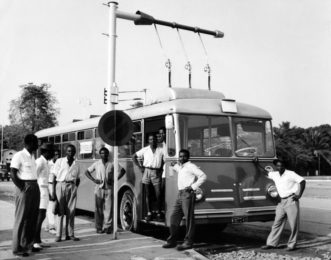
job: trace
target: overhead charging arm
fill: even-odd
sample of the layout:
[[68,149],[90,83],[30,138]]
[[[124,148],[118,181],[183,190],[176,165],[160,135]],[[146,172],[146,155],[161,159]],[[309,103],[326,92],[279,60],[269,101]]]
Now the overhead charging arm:
[[187,30],[190,31],[197,33],[206,34],[214,36],[216,38],[222,38],[224,37],[224,33],[218,30],[213,30],[215,31],[203,29],[198,27],[194,27],[180,24],[173,22],[169,22],[161,20],[156,19],[153,17],[147,14],[137,10],[136,14],[132,14],[125,12],[117,10],[116,12],[116,16],[123,19],[130,20],[134,21],[135,25],[149,25],[156,24],[165,26],[177,29]]

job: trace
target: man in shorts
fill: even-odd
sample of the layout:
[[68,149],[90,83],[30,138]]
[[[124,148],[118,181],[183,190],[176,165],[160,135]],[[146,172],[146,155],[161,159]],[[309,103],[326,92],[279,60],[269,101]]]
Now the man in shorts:
[[[157,204],[157,220],[161,219],[161,202],[160,198],[161,192],[161,180],[163,165],[163,148],[157,146],[157,140],[155,135],[151,134],[147,136],[149,145],[143,148],[134,154],[132,158],[135,165],[137,165],[143,174],[142,182],[144,186],[146,194],[146,204],[147,214],[145,218],[146,221],[150,221],[152,218],[151,203],[151,196],[149,188],[150,184],[152,184],[155,192]],[[138,158],[141,158],[143,161],[142,165],[138,162]]]

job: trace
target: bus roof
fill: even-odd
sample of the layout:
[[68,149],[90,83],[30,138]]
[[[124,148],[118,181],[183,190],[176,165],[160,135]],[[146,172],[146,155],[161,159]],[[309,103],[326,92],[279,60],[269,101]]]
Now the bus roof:
[[[267,119],[271,119],[271,115],[266,111],[258,107],[237,102],[237,113],[226,113],[222,112],[221,104],[221,100],[226,97],[220,92],[197,89],[179,88],[168,88],[162,91],[160,91],[158,96],[154,96],[144,107],[132,108],[124,111],[134,120],[175,113],[194,114],[221,115],[229,115],[241,117],[250,117]],[[97,127],[100,117],[96,117],[87,120],[71,123],[67,125],[54,127],[42,130],[36,133],[37,137],[41,137],[77,131]]]

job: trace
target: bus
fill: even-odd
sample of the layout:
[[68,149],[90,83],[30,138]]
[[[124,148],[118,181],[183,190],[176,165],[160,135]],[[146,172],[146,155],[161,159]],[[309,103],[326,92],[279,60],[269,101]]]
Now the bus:
[[[146,138],[151,133],[156,133],[160,127],[166,127],[165,184],[164,205],[165,219],[160,221],[150,221],[148,224],[169,226],[172,206],[175,202],[177,191],[177,175],[171,167],[171,162],[177,161],[180,149],[188,149],[191,155],[190,161],[198,165],[207,175],[207,180],[197,191],[195,211],[195,219],[197,224],[210,224],[224,226],[229,223],[238,223],[254,221],[269,221],[274,219],[277,197],[277,193],[273,181],[267,178],[261,168],[271,169],[272,162],[275,158],[275,147],[272,128],[271,115],[261,108],[227,99],[221,92],[197,89],[177,88],[167,88],[162,91],[147,104],[141,107],[125,110],[132,120],[134,127],[132,137],[127,144],[119,147],[119,163],[127,172],[118,182],[118,202],[119,222],[124,230],[138,231],[144,222],[145,210],[145,193],[141,182],[142,174],[138,167],[132,162],[132,155],[147,144]],[[73,144],[77,149],[76,158],[80,166],[81,174],[81,181],[78,191],[77,208],[90,211],[94,211],[93,183],[84,175],[86,168],[99,158],[98,150],[106,145],[99,136],[98,129],[99,116],[87,120],[75,122],[65,126],[59,126],[41,130],[36,133],[41,143],[46,141],[54,143],[64,157],[67,144]],[[259,165],[255,164],[258,156]]]

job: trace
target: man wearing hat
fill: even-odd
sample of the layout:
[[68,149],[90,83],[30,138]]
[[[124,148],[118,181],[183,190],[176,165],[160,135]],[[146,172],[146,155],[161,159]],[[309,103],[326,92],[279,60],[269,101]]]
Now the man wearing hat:
[[48,179],[49,181],[49,166],[48,161],[53,157],[54,149],[53,144],[49,143],[43,143],[40,148],[40,157],[36,160],[37,178],[38,183],[40,191],[40,200],[37,227],[34,239],[34,243],[33,247],[40,249],[42,248],[41,243],[41,239],[40,235],[41,229],[42,224],[46,216],[46,211],[48,206],[49,200]]
[[281,234],[285,226],[287,219],[291,229],[291,233],[287,245],[287,251],[295,250],[299,229],[299,201],[304,191],[306,182],[304,178],[292,171],[285,169],[285,165],[283,160],[279,159],[275,159],[273,162],[277,170],[268,172],[268,178],[272,179],[274,182],[278,191],[278,193],[281,199],[277,206],[275,219],[270,233],[267,239],[266,245],[262,246],[262,249],[272,249],[277,247],[280,239]]

